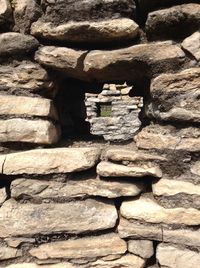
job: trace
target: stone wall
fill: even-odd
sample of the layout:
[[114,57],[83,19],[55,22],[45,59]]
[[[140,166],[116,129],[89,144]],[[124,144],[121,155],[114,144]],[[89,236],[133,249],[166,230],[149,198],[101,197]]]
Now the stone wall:
[[[199,267],[200,259],[200,57],[200,1],[178,0],[49,0],[0,0],[0,267],[17,268],[182,268]],[[119,134],[114,127],[121,128],[125,142],[108,142],[92,138],[83,139],[88,129],[87,118],[92,120],[91,98],[110,98],[110,93],[117,103],[118,108],[115,114],[121,117],[122,125],[114,122],[110,125],[113,132],[107,137],[107,121],[100,124],[105,139],[114,139]],[[133,88],[126,104],[121,89],[120,98],[116,101],[111,88],[105,89],[105,84],[123,85],[125,83]],[[144,105],[140,113],[134,104],[143,97]],[[133,115],[127,114],[127,109],[130,104],[134,106]],[[128,124],[129,129],[127,133],[123,133],[124,121]]]

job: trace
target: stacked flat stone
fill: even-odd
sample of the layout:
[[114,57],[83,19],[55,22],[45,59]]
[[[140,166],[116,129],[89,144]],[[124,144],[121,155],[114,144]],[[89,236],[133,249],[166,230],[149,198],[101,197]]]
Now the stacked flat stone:
[[[5,268],[156,268],[188,268],[199,267],[200,259],[200,125],[200,33],[200,0],[60,0],[0,0],[0,201],[0,267]],[[57,110],[61,104],[65,108],[65,100],[58,105],[56,97],[58,92],[68,89],[77,101],[86,93],[86,110],[93,134],[102,135],[107,141],[132,139],[127,143],[86,142],[80,143],[73,141],[66,143],[61,140],[61,119]],[[112,103],[112,118],[97,118],[96,103],[108,103]],[[131,86],[136,95],[144,96],[144,107],[138,120],[141,103],[141,97],[133,98],[128,96],[130,88],[121,86],[125,82]],[[101,93],[96,89],[101,89],[106,85]]]

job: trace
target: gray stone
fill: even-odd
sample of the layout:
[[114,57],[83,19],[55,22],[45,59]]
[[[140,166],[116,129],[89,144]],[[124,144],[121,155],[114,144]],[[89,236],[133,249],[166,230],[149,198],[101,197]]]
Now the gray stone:
[[6,201],[0,209],[0,237],[7,238],[7,237],[20,236],[30,237],[36,234],[48,234],[58,232],[63,232],[77,234],[85,232],[89,232],[108,229],[114,227],[117,219],[117,212],[114,206],[111,202],[104,203],[90,199],[82,201],[75,201],[67,203],[31,204],[20,204],[11,199]]
[[32,36],[21,34],[20,33],[8,32],[9,33],[4,33],[0,34],[0,57],[5,56],[13,56],[21,54],[27,54],[37,49],[39,45],[39,42]]
[[60,135],[60,130],[54,124],[49,121],[45,120],[32,120],[16,118],[12,118],[14,119],[0,120],[0,142],[23,142],[39,144],[52,144],[56,143],[59,139]]
[[193,56],[194,56],[197,61],[200,61],[200,32],[195,32],[195,33],[185,39],[182,43],[182,47],[186,50]]
[[3,174],[11,175],[24,174],[36,174],[40,175],[44,174],[63,173],[67,173],[80,171],[89,169],[93,167],[97,162],[99,158],[100,154],[100,150],[96,148],[90,147],[92,148],[65,148],[43,149],[38,149],[21,152],[17,153],[13,153],[6,155],[0,155],[0,166],[3,165]]
[[16,258],[20,256],[22,256],[22,251],[17,249],[11,248],[6,246],[2,246],[1,244],[0,249],[0,260],[7,260]]
[[151,257],[154,253],[153,242],[148,240],[129,240],[128,243],[128,251],[133,254],[141,257],[145,259],[147,259]]

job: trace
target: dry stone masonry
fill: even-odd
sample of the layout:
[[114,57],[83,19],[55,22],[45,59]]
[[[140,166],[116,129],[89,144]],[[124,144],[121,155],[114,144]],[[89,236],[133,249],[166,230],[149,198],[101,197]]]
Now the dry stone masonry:
[[198,0],[16,0],[0,0],[0,268],[200,268],[200,4]]

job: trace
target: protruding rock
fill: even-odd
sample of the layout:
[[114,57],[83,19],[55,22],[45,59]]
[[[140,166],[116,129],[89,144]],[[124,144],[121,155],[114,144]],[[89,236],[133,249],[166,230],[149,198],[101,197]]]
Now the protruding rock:
[[200,253],[198,252],[187,249],[180,248],[174,245],[163,244],[159,244],[157,248],[156,257],[161,267],[178,268],[189,268],[198,267],[200,262]]
[[1,262],[3,260],[7,260],[16,258],[20,256],[22,256],[22,251],[17,249],[12,248],[4,246],[1,245],[0,248],[0,258]]
[[46,117],[54,119],[57,119],[57,113],[52,101],[48,99],[33,97],[35,98],[19,96],[5,95],[0,95],[0,115],[16,115],[20,116],[24,115],[25,116]]
[[178,70],[181,64],[184,60],[184,53],[177,45],[173,45],[170,41],[168,42],[163,42],[144,44],[137,45],[126,48],[119,49],[115,50],[103,50],[105,51],[98,50],[92,51],[88,53],[84,61],[84,70],[92,79],[104,82],[113,81],[132,81],[137,80],[141,78],[148,77],[158,74],[162,72],[168,72],[171,70]]
[[0,31],[4,31],[9,29],[10,24],[12,20],[12,10],[11,5],[9,0],[0,0]]
[[198,61],[200,61],[200,32],[195,32],[195,33],[185,39],[182,43],[182,47],[187,51]]
[[183,208],[166,209],[158,204],[153,200],[149,198],[142,197],[136,200],[123,202],[121,207],[120,210],[122,216],[128,219],[132,219],[142,221],[144,221],[148,223],[157,223],[172,224],[195,225],[199,225],[200,223],[200,211],[196,209],[190,208],[187,209]]
[[174,6],[170,8],[163,9],[149,13],[146,24],[146,32],[150,39],[158,40],[162,39],[166,39],[166,40],[174,38],[174,39],[186,37],[190,34],[194,33],[195,31],[199,30],[200,26],[200,4],[189,3],[191,4],[185,4],[177,6]]
[[[6,160],[4,164],[4,168],[3,173],[8,175],[25,174],[45,174],[62,173],[66,173],[80,171],[89,169],[93,167],[97,162],[99,158],[100,154],[100,150],[96,148],[91,148],[66,148],[44,149],[39,149],[10,154],[6,155]],[[5,155],[0,155],[0,164],[5,157]]]
[[120,18],[122,19],[117,19],[97,21],[80,21],[76,22],[72,21],[56,26],[49,22],[43,22],[39,21],[33,24],[31,33],[36,36],[51,40],[61,41],[65,41],[71,43],[105,43],[117,41],[123,41],[130,40],[134,38],[138,35],[139,30],[139,26],[132,20],[127,18]]
[[89,258],[87,259],[106,256],[111,255],[120,255],[125,253],[127,249],[127,246],[125,241],[119,238],[118,234],[109,234],[105,235],[91,237],[87,237],[79,239],[55,242],[41,245],[37,248],[30,249],[30,254],[35,257],[39,259],[58,258],[74,259],[83,258]]
[[62,47],[48,46],[44,46],[37,51],[35,57],[36,61],[37,61],[41,64],[47,67],[64,72],[67,76],[85,80],[89,79],[83,70],[83,63],[85,56],[88,52],[85,50],[77,50],[70,48]]
[[5,56],[13,56],[21,54],[27,54],[37,49],[39,45],[39,42],[32,36],[21,34],[19,33],[10,32],[6,33],[0,34],[0,57]]
[[151,97],[151,102],[148,106],[146,110],[147,115],[155,118],[159,120],[168,121],[187,121],[193,123],[200,123],[200,101],[199,97],[200,93],[200,68],[191,68],[175,74],[165,74],[161,75],[154,79],[151,85],[150,91]]
[[14,236],[27,236],[29,237],[36,234],[48,234],[58,232],[62,232],[78,234],[78,233],[89,232],[107,229],[114,227],[117,219],[117,211],[112,203],[104,203],[90,199],[82,201],[75,201],[67,203],[29,204],[31,203],[24,204],[20,204],[11,199],[6,202],[3,205],[0,209],[0,237],[4,238]]
[[157,124],[153,125],[152,125],[145,127],[136,137],[135,135],[135,140],[138,147],[139,148],[147,149],[164,150],[182,150],[190,152],[200,151],[200,129],[196,127],[191,127],[187,128],[177,129],[173,126],[165,125],[167,126],[161,126]]
[[1,188],[0,189],[0,206],[6,201],[7,197],[7,195],[5,187]]
[[0,120],[0,142],[24,142],[40,144],[52,144],[57,142],[60,136],[60,133],[59,128],[57,128],[54,124],[49,121],[45,120],[32,120],[17,118],[12,118],[14,119]]
[[145,259],[147,259],[151,257],[154,253],[153,244],[153,242],[148,240],[131,240],[129,241],[128,242],[128,251],[134,254],[135,255],[139,256]]
[[118,164],[115,164],[110,162],[106,162],[102,161],[104,162],[99,163],[97,167],[97,172],[100,176],[107,177],[137,177],[152,176],[160,178],[162,176],[162,172],[158,165],[156,165],[149,163],[142,165],[137,165],[132,164],[131,166],[127,166]]

